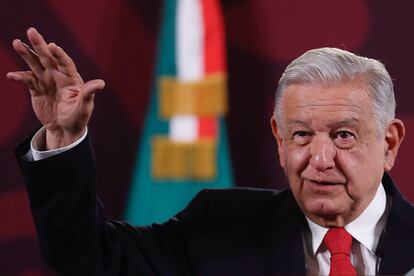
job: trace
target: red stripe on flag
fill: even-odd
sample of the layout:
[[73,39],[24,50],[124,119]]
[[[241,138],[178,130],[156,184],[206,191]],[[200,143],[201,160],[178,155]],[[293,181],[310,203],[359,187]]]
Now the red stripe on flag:
[[224,25],[220,5],[218,0],[202,0],[202,5],[203,17],[205,36],[204,41],[205,63],[205,74],[220,72],[226,71],[225,40],[224,31]]
[[218,128],[217,123],[217,119],[212,117],[199,117],[198,120],[198,135],[199,139],[205,138],[208,139],[215,139],[217,136],[217,130]]

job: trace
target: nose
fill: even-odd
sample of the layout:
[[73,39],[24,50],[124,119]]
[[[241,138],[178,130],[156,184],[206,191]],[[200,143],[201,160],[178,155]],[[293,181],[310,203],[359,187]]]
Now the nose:
[[312,167],[318,171],[323,171],[334,168],[335,164],[336,148],[334,143],[330,137],[319,137],[315,135],[312,140],[310,146],[310,153],[311,157],[309,162]]

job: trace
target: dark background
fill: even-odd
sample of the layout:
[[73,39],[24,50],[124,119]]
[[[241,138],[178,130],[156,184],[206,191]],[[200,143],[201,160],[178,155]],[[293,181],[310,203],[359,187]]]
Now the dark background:
[[[121,220],[130,181],[132,168],[149,97],[162,0],[73,0],[69,1],[47,0],[16,0],[0,2],[0,138],[0,275],[50,275],[40,256],[24,187],[12,150],[39,125],[32,111],[28,93],[23,87],[6,80],[5,72],[27,68],[11,48],[12,38],[25,38],[25,30],[31,26],[37,27],[48,41],[53,41],[64,48],[75,60],[84,79],[103,78],[107,84],[106,90],[96,97],[96,108],[89,127],[97,161],[99,185],[98,191],[105,204],[109,217]],[[269,124],[277,81],[288,62],[310,48],[329,46],[339,47],[383,61],[394,79],[397,102],[397,116],[406,122],[407,135],[392,175],[407,198],[414,202],[414,188],[411,184],[414,146],[413,135],[414,127],[412,83],[413,79],[414,43],[412,28],[414,24],[414,2],[375,0],[370,1],[292,0],[222,0],[227,35],[230,111],[226,119],[236,186],[283,187],[287,185],[277,161],[276,151]]]

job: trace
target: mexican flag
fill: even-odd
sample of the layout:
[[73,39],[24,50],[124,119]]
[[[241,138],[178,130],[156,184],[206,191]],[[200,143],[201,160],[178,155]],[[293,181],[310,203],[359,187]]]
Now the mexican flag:
[[164,4],[153,87],[145,123],[137,155],[126,211],[126,219],[136,225],[164,222],[185,207],[198,191],[207,188],[224,188],[233,186],[232,170],[230,161],[225,127],[223,118],[227,111],[227,85],[225,43],[223,21],[218,0],[166,0]]

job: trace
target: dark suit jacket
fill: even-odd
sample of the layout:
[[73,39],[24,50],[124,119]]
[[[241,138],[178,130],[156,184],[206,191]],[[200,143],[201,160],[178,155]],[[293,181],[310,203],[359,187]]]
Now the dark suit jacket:
[[[95,195],[95,166],[88,140],[87,139],[76,147],[64,153],[41,161],[31,162],[24,161],[22,157],[29,148],[29,139],[16,150],[21,169],[26,182],[35,224],[42,253],[49,264],[64,275],[258,275],[305,274],[304,256],[302,233],[307,226],[304,216],[295,201],[290,190],[279,191],[252,189],[206,190],[200,192],[184,210],[164,224],[155,224],[145,227],[135,227],[123,222],[105,220],[104,209]],[[385,230],[379,244],[377,253],[381,258],[379,274],[403,274],[414,266],[414,207],[401,196],[388,175],[384,175],[383,182],[387,194],[392,200],[392,206]]]

